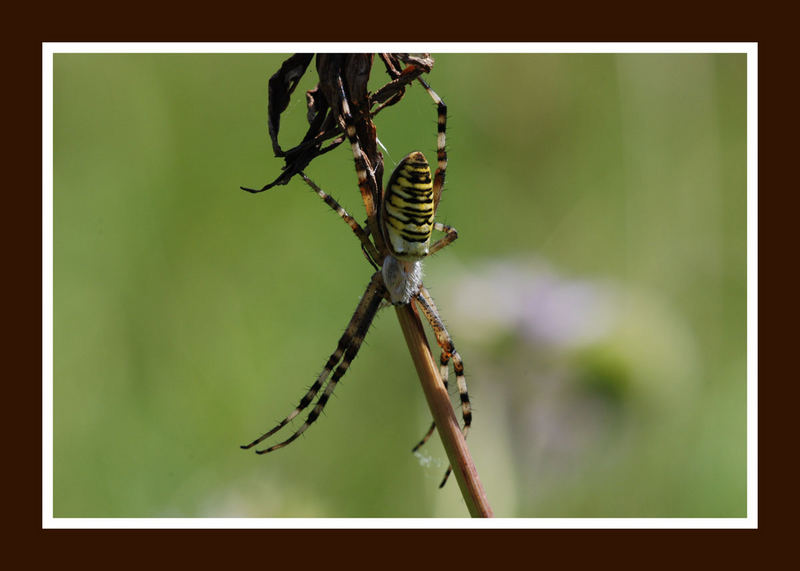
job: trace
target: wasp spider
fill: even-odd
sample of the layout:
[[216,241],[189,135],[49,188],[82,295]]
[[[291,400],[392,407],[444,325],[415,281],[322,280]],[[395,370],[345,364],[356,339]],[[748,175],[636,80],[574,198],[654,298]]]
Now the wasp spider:
[[[341,78],[338,79],[343,127],[352,149],[359,186],[367,212],[367,224],[365,229],[332,197],[301,172],[301,177],[350,227],[358,239],[367,258],[376,270],[372,276],[362,297],[336,348],[316,380],[301,399],[296,408],[273,428],[242,448],[251,449],[279,431],[316,400],[304,423],[286,439],[256,452],[263,455],[292,443],[317,420],[341,379],[356,356],[374,317],[384,300],[396,305],[416,302],[431,326],[441,349],[440,372],[443,383],[447,388],[449,364],[452,360],[461,402],[464,437],[468,433],[472,418],[463,364],[444,325],[433,300],[421,280],[421,260],[442,249],[457,238],[457,230],[434,220],[444,182],[447,164],[446,143],[446,105],[422,78],[417,79],[438,106],[437,168],[434,175],[423,153],[413,152],[403,158],[394,170],[383,192],[373,193],[371,188],[379,188],[370,164],[359,143]],[[413,450],[417,450],[429,439],[435,428],[435,422]],[[431,244],[432,230],[445,233],[443,237]],[[449,467],[439,487],[445,484],[451,471]],[[383,197],[376,206],[373,196]]]

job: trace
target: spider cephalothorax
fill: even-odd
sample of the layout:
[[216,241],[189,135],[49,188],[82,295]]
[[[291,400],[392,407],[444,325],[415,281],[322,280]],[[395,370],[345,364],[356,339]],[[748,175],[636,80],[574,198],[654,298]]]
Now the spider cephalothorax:
[[[336,386],[357,354],[373,318],[384,300],[394,304],[416,303],[430,324],[441,349],[440,374],[446,388],[448,380],[449,363],[452,359],[461,402],[465,437],[471,424],[471,410],[462,362],[440,317],[432,298],[422,282],[422,260],[446,246],[458,237],[455,228],[433,221],[441,195],[447,164],[445,141],[447,108],[440,98],[422,78],[416,78],[437,105],[437,168],[433,176],[428,162],[420,151],[412,152],[400,161],[383,190],[363,150],[356,130],[341,76],[336,76],[336,85],[340,102],[339,117],[343,131],[351,146],[360,190],[367,212],[366,230],[330,196],[302,172],[297,173],[350,227],[358,238],[366,257],[376,269],[344,333],[322,371],[294,410],[272,429],[242,448],[250,449],[276,433],[316,400],[304,423],[288,439],[256,452],[264,454],[288,445],[303,433],[320,415]],[[432,424],[422,440],[413,448],[414,452],[427,441],[436,426]],[[431,245],[432,230],[446,233]],[[273,185],[268,185],[260,190],[244,189],[252,192],[259,192]],[[450,472],[449,468],[440,486],[445,483]],[[386,85],[375,93],[386,91]]]

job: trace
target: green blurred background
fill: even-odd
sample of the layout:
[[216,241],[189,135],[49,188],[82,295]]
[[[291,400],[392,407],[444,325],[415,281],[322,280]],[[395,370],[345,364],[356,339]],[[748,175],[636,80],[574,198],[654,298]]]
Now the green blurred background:
[[[237,190],[240,185],[259,187],[278,175],[282,162],[273,157],[266,129],[266,82],[286,56],[269,54],[55,54],[54,67],[54,516],[63,517],[466,517],[455,481],[436,489],[447,461],[437,437],[416,457],[409,452],[430,423],[427,407],[393,311],[381,311],[361,351],[320,420],[290,447],[263,458],[240,448],[290,411],[318,374],[350,317],[371,273],[349,228],[299,181],[256,196]],[[746,55],[742,54],[606,55],[437,54],[428,80],[449,106],[449,167],[438,219],[459,229],[460,240],[425,263],[426,279],[464,359],[475,412],[470,447],[495,514],[507,517],[745,517],[746,511]],[[436,106],[418,85],[376,119],[388,171],[413,148],[435,155]],[[349,149],[344,145],[314,162],[306,172],[359,219],[364,219]],[[281,142],[285,149],[298,142],[305,129],[305,91],[315,84],[313,63],[283,117]],[[385,82],[383,64],[375,60],[372,86]]]

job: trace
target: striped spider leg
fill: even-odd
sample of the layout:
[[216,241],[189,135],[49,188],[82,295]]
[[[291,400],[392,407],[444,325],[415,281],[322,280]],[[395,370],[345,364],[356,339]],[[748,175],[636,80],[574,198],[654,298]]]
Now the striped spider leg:
[[377,264],[380,257],[375,245],[368,239],[369,229],[365,230],[358,224],[352,216],[348,214],[344,208],[331,196],[319,187],[301,171],[300,175],[303,179],[319,197],[339,215],[351,228],[356,236],[360,241],[366,258],[375,269],[379,267]]
[[[323,386],[325,386],[323,393],[317,400],[314,407],[301,427],[285,440],[266,449],[256,450],[258,454],[268,453],[288,445],[303,433],[320,415],[339,381],[348,369],[352,361],[356,356],[376,313],[380,306],[385,294],[385,289],[382,284],[380,272],[375,271],[344,333],[339,340],[337,348],[328,360],[323,370],[295,409],[272,429],[250,443],[240,447],[246,449],[251,448],[277,432],[309,406]],[[332,370],[333,374],[327,382],[326,381]]]
[[[433,299],[427,289],[421,285],[419,293],[416,299],[422,311],[432,328],[442,352],[440,358],[440,375],[446,389],[448,385],[449,363],[452,358],[454,373],[455,371],[461,405],[463,422],[462,433],[466,439],[471,424],[472,416],[471,408],[462,360],[454,345],[452,340],[439,314]],[[428,441],[435,428],[435,422],[433,422],[424,437],[411,451],[415,452]],[[445,485],[451,472],[451,467],[449,466],[439,486],[440,488]]]

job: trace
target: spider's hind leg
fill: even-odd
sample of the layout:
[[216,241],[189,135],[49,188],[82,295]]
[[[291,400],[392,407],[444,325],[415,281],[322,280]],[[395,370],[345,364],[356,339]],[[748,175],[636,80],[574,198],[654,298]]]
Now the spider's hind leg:
[[[442,352],[440,361],[441,365],[441,377],[446,388],[447,385],[449,362],[452,359],[461,404],[463,423],[462,433],[466,439],[472,420],[472,413],[464,371],[463,363],[440,316],[433,300],[426,288],[420,284],[419,293],[416,299],[422,311],[432,328]],[[429,439],[435,425],[434,423],[414,450],[418,449],[422,445]],[[439,487],[444,486],[451,472],[451,468],[449,466]]]
[[[442,351],[440,358],[440,376],[445,390],[448,390],[449,364],[450,358],[446,352]],[[427,432],[422,438],[412,449],[412,453],[414,453],[425,444],[426,444],[432,435],[436,427],[435,421],[431,423],[431,424]]]

